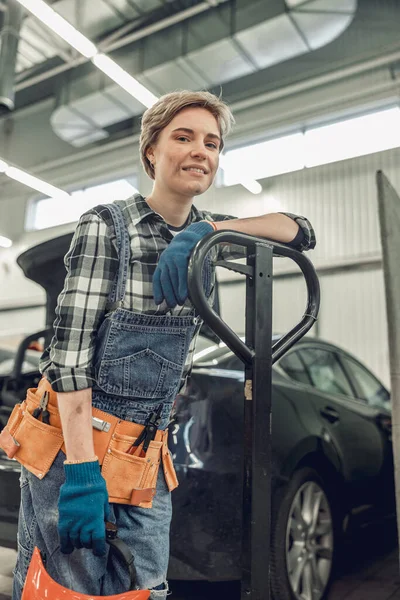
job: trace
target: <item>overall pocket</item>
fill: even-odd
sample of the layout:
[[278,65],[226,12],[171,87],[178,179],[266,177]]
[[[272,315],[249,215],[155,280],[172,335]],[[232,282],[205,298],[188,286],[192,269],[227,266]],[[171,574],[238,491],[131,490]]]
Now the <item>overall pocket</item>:
[[13,436],[20,445],[15,455],[15,459],[41,480],[46,475],[55,459],[63,443],[63,437],[61,429],[46,424],[36,419],[26,410],[24,410],[22,419]]
[[157,477],[161,458],[161,452],[162,442],[151,441],[145,457],[140,457],[126,453],[136,439],[129,436],[114,434],[103,461],[102,474],[106,481],[110,502],[134,505],[146,508],[151,508],[153,498],[155,494]]
[[186,357],[186,333],[184,329],[175,328],[145,327],[128,323],[112,322],[103,355],[98,362],[97,375],[97,384],[105,393],[131,398],[160,399],[168,397],[178,388]]

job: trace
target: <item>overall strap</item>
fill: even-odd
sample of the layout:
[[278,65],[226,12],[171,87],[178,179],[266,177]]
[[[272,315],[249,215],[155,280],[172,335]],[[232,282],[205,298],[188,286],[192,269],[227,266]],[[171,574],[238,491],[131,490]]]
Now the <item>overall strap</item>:
[[125,295],[128,274],[130,254],[130,240],[126,221],[121,206],[115,203],[100,205],[95,209],[100,210],[106,209],[109,213],[112,219],[114,227],[118,249],[119,263],[118,271],[113,283],[111,291],[108,300],[107,308],[110,312],[122,306]]

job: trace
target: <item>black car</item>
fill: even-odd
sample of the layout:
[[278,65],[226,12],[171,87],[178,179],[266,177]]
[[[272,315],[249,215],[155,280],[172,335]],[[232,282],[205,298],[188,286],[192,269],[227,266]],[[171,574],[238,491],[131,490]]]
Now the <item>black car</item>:
[[[355,514],[387,515],[394,511],[394,474],[392,454],[390,396],[382,384],[353,356],[331,344],[306,336],[273,366],[272,425],[272,489],[271,586],[275,600],[322,600],[326,595],[333,572],[332,566],[344,527]],[[226,346],[203,337],[198,346],[191,378],[185,393],[177,397],[175,418],[170,427],[170,449],[173,455],[180,485],[173,495],[174,509],[171,536],[170,579],[202,579],[214,581],[240,578],[240,556],[242,501],[243,396],[244,374],[242,363]],[[1,454],[0,459],[0,545],[15,546],[19,496],[18,476],[19,464]],[[2,427],[14,403],[23,397],[27,387],[36,385],[39,377],[38,371],[22,372],[0,377],[2,390],[0,418]],[[43,265],[48,251],[33,249],[35,261],[29,261],[27,252],[20,264],[32,279],[45,283]],[[56,292],[60,289],[51,277],[52,287],[47,286],[48,304],[54,306]]]

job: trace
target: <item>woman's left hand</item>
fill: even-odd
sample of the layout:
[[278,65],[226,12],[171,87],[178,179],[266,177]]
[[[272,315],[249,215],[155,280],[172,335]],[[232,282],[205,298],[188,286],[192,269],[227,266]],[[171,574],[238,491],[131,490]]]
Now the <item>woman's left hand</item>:
[[163,251],[153,277],[153,290],[155,303],[159,305],[165,300],[169,308],[173,308],[178,305],[183,305],[188,297],[188,287],[187,282],[188,266],[190,255],[197,242],[210,232],[214,231],[214,227],[206,221],[201,221],[192,224],[185,230],[177,235],[171,242],[169,246]]

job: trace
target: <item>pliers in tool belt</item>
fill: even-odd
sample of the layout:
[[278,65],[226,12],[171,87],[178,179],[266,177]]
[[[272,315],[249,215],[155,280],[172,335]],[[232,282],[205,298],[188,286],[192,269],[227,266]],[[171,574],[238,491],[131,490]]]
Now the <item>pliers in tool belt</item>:
[[40,416],[42,416],[42,422],[45,424],[50,425],[50,414],[47,408],[48,403],[49,399],[49,392],[45,391],[42,396],[39,403],[39,407],[38,407],[33,411],[32,415],[35,419],[39,419]]
[[160,404],[155,411],[152,411],[145,421],[145,425],[143,430],[129,449],[128,452],[130,454],[136,454],[135,447],[136,449],[143,443],[142,450],[146,455],[150,442],[154,440],[161,420],[161,415],[163,404]]

